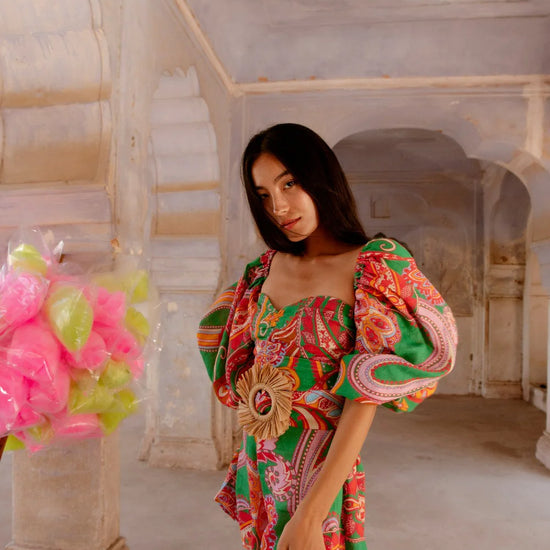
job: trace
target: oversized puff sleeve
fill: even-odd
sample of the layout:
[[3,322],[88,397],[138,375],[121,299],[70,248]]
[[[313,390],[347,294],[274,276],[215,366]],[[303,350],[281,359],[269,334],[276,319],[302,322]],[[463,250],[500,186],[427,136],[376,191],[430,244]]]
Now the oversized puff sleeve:
[[267,273],[269,258],[273,251],[269,251],[246,266],[243,276],[235,283],[224,291],[215,301],[200,323],[197,337],[199,350],[214,388],[215,393],[220,402],[229,407],[236,408],[239,400],[236,390],[236,382],[240,375],[252,366],[254,345],[250,330],[251,319],[256,307],[261,285]]
[[353,353],[346,355],[341,359],[338,377],[332,390],[335,394],[363,402],[381,404],[397,411],[410,411],[435,391],[438,380],[452,370],[455,361],[457,341],[456,325],[451,310],[439,293],[418,268],[410,254],[403,246],[389,239],[374,239],[363,248],[358,258],[355,279],[355,297],[354,316],[356,327],[356,343]]

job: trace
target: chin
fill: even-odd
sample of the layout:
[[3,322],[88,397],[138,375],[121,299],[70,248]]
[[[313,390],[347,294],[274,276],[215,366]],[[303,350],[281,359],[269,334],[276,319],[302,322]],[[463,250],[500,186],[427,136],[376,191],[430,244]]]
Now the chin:
[[292,242],[294,243],[303,241],[309,237],[307,236],[293,234],[295,235],[286,235],[287,239]]

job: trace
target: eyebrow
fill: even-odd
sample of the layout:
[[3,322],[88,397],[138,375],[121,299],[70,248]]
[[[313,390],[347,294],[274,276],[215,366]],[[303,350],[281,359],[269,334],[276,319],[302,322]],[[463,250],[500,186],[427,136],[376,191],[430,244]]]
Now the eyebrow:
[[[274,181],[274,183],[278,182],[280,179],[287,175],[291,175],[290,174],[289,170],[286,170],[285,168],[285,170],[275,177],[273,181]],[[257,189],[260,189],[264,187],[255,185],[256,190]]]

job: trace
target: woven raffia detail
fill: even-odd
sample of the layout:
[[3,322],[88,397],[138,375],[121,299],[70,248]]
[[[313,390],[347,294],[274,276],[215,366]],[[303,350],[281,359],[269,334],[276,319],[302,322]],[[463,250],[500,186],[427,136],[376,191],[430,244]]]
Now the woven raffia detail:
[[[254,364],[252,368],[239,378],[236,388],[241,399],[239,403],[238,412],[239,423],[247,433],[253,436],[258,440],[272,439],[280,436],[288,429],[290,422],[290,415],[292,408],[292,381],[280,370],[270,365],[265,365]],[[256,394],[262,390],[269,394],[271,401],[271,409],[265,414],[261,414],[256,410],[255,403]]]

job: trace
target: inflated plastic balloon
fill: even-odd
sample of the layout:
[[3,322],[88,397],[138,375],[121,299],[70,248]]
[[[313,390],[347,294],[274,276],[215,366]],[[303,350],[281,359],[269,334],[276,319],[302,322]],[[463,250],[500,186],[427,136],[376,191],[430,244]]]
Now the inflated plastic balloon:
[[40,382],[49,382],[53,381],[59,368],[60,358],[60,345],[48,329],[46,325],[38,321],[30,321],[14,330],[10,346],[6,353],[6,359],[9,366],[28,378]]
[[85,345],[79,350],[72,352],[65,352],[64,356],[66,361],[69,366],[80,369],[97,370],[102,368],[105,364],[109,357],[105,342],[101,336],[96,332],[92,330]]
[[47,263],[38,250],[32,245],[23,243],[16,247],[8,256],[8,265],[13,269],[38,273],[42,275],[46,275],[47,269]]
[[124,292],[120,291],[111,292],[103,287],[98,287],[94,307],[94,323],[98,323],[110,326],[115,326],[119,325],[123,322],[126,312],[126,296]]
[[129,307],[126,313],[125,320],[125,325],[133,334],[142,346],[149,335],[150,331],[150,326],[144,315],[133,307]]
[[69,414],[76,414],[101,413],[107,411],[112,404],[114,399],[114,395],[112,389],[106,387],[98,383],[90,390],[82,390],[74,384],[71,388],[69,396],[68,408]]
[[57,337],[67,350],[73,352],[81,349],[85,346],[91,331],[93,320],[93,311],[81,288],[74,286],[61,284],[54,287],[47,299],[45,307],[49,322]]
[[48,414],[53,414],[63,410],[66,406],[69,395],[70,384],[71,380],[66,366],[61,363],[51,380],[47,381],[30,381],[28,399],[28,403],[33,410],[39,412]]
[[84,414],[66,415],[53,417],[51,421],[55,436],[61,438],[81,439],[99,437],[103,435],[99,422],[99,417],[95,414]]
[[132,372],[130,368],[126,363],[109,360],[99,379],[99,383],[108,388],[113,389],[120,389],[127,385],[132,379]]
[[115,398],[109,410],[99,415],[100,422],[106,434],[112,433],[123,419],[135,412],[137,408],[137,401],[134,394],[131,390],[127,389],[119,392],[115,395]]
[[0,336],[12,329],[17,327],[36,316],[42,307],[48,291],[48,281],[41,276],[31,273],[10,271],[0,284]]

